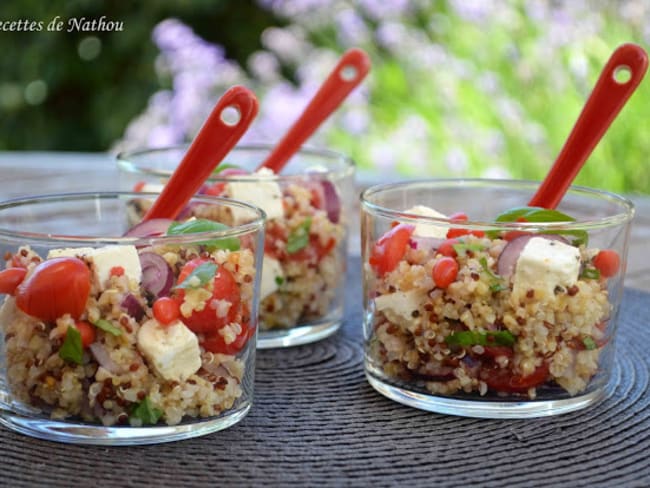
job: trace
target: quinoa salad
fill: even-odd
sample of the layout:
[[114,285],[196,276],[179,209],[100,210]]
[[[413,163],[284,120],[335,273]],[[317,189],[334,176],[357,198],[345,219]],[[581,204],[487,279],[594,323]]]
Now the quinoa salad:
[[[4,338],[3,365],[12,399],[28,407],[39,409],[54,420],[74,419],[92,423],[138,426],[158,424],[174,425],[192,418],[214,417],[239,407],[240,400],[246,397],[244,377],[252,373],[252,360],[256,321],[251,319],[255,278],[255,253],[246,245],[245,238],[230,237],[196,244],[176,244],[150,240],[151,245],[127,245],[50,249],[47,255],[40,255],[27,245],[4,255],[5,267],[0,273],[0,293],[6,294],[0,312],[0,325]],[[183,222],[171,222],[166,235],[177,235],[210,230],[217,224],[197,217]]]
[[[276,178],[272,171],[263,169],[251,175],[240,169],[228,168],[219,173],[224,177],[233,176],[234,181],[223,180],[204,186],[198,193],[231,198],[249,203],[263,209],[267,215],[265,245],[260,293],[259,326],[262,331],[288,329],[327,318],[340,304],[342,300],[340,289],[344,281],[346,261],[346,217],[342,211],[340,195],[335,185],[318,172],[298,178]],[[163,186],[143,183],[136,184],[135,191],[159,191]],[[237,224],[239,215],[223,216],[233,224]],[[246,182],[247,176],[251,176],[251,182]]]
[[[457,228],[422,224],[397,223],[375,242],[371,242],[364,268],[367,308],[371,312],[366,328],[367,368],[391,383],[404,383],[434,395],[464,397],[474,395],[536,399],[545,391],[574,396],[586,391],[599,369],[599,360],[610,335],[607,328],[612,309],[607,290],[608,280],[620,273],[620,258],[614,250],[589,248],[587,232],[573,231],[562,234],[470,230],[461,228],[467,216],[462,213],[447,217],[427,207],[418,206],[405,211],[412,214],[447,219],[458,222]],[[543,221],[546,217],[558,221],[559,212],[531,207],[522,207],[505,213],[501,221]]]

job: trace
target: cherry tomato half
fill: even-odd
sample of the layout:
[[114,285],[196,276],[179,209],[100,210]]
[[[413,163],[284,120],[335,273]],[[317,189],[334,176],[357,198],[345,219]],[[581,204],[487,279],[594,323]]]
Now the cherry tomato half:
[[603,249],[593,259],[593,264],[595,268],[599,270],[602,277],[607,278],[613,277],[617,274],[620,267],[620,259],[619,255],[616,251],[609,249]]
[[176,300],[170,297],[161,297],[156,299],[153,305],[152,309],[154,317],[160,324],[167,325],[180,318],[180,303]]
[[86,321],[78,321],[75,323],[75,327],[79,332],[81,337],[82,347],[86,348],[95,341],[96,335],[96,331],[95,327]]
[[226,344],[223,336],[217,332],[207,335],[201,343],[205,350],[213,353],[230,354],[235,354],[243,348],[250,337],[254,334],[254,330],[250,328],[247,324],[243,324],[241,333],[237,336],[233,342]]
[[90,290],[90,272],[88,267],[81,259],[70,257],[61,257],[44,261],[37,265],[31,275],[18,286],[15,293],[17,306],[25,313],[38,318],[46,322],[52,322],[68,312],[74,319],[78,319],[84,311]]
[[432,271],[432,277],[435,284],[438,288],[446,288],[456,280],[459,270],[459,266],[456,260],[451,257],[441,257],[434,265]]
[[444,256],[451,257],[456,257],[457,253],[453,246],[460,241],[457,239],[446,239],[438,246],[437,253],[438,253]]
[[19,284],[23,281],[26,274],[26,269],[21,267],[11,267],[4,270],[0,271],[0,294],[6,294],[13,295],[15,291]]
[[[222,266],[218,266],[217,270],[213,279],[213,285],[212,296],[207,302],[202,310],[193,312],[189,317],[180,316],[180,319],[194,332],[207,334],[214,332],[235,320],[240,308],[241,297],[239,288],[235,280],[230,272]],[[182,283],[195,268],[209,260],[201,258],[197,258],[190,261],[183,266],[179,275],[178,283]],[[224,316],[218,316],[217,311],[212,304],[214,300],[225,301],[231,303],[228,309]],[[183,299],[185,292],[183,289],[179,289],[178,294],[179,298]]]
[[492,389],[496,391],[518,393],[524,393],[530,388],[535,387],[543,383],[547,380],[549,372],[549,365],[543,362],[533,373],[527,376],[515,375],[508,369],[504,368],[500,368],[496,365],[489,367],[484,366],[480,373],[480,378]]
[[394,270],[406,253],[410,239],[416,226],[409,224],[398,224],[381,237],[374,246],[369,257],[369,263],[376,271],[380,276],[385,274]]

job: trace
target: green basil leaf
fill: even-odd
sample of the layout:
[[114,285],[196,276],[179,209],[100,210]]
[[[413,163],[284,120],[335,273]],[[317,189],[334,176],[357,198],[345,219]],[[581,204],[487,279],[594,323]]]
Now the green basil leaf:
[[297,252],[306,247],[309,243],[309,234],[312,221],[311,217],[307,217],[297,228],[292,231],[288,237],[286,248],[287,253],[292,254]]
[[227,169],[242,169],[241,167],[235,164],[226,163],[222,163],[217,166],[212,173],[216,175]]
[[595,342],[592,337],[588,336],[585,336],[582,341],[584,346],[585,346],[586,350],[593,350],[597,348],[597,346]]
[[463,242],[459,242],[452,245],[453,248],[459,256],[465,256],[468,251],[479,252],[485,250],[485,246],[478,244],[467,244]]
[[[528,222],[558,222],[575,222],[574,218],[557,210],[538,207],[516,207],[498,215],[495,222],[514,222],[521,218],[525,219]],[[576,246],[588,243],[588,235],[586,231],[580,230],[552,230],[554,231],[542,232],[563,235],[569,235],[574,237],[572,244]],[[489,231],[488,235],[493,238],[498,234],[498,231]]]
[[580,274],[580,278],[591,279],[600,279],[600,272],[598,269],[592,268],[584,268]]
[[156,424],[162,415],[162,410],[154,407],[148,397],[145,397],[140,403],[136,404],[131,413],[131,416],[141,420],[143,424]]
[[490,279],[489,287],[492,292],[497,292],[506,290],[510,287],[505,283],[505,280],[500,276],[494,273],[489,267],[487,262],[487,258],[483,256],[479,259],[479,263],[480,263],[483,270],[488,276]]
[[279,286],[281,286],[284,282],[284,278],[281,276],[276,276],[275,279],[275,283]]
[[[230,228],[224,224],[205,219],[191,219],[184,222],[173,222],[167,230],[167,235],[180,235],[205,232],[223,231]],[[238,238],[232,237],[219,238],[197,243],[213,248],[220,249],[226,249],[232,251],[240,250],[240,242]]]
[[173,288],[178,289],[196,289],[204,286],[213,280],[216,274],[217,268],[217,264],[212,262],[205,262],[198,266],[180,283]]
[[110,321],[104,319],[100,319],[93,323],[93,325],[102,330],[115,336],[119,336],[123,333],[121,329],[113,325]]
[[72,327],[68,327],[64,341],[58,353],[62,360],[78,364],[82,364],[83,350],[81,336],[80,332],[76,328],[71,326]]
[[474,331],[462,331],[451,334],[445,338],[445,342],[449,345],[454,345],[466,347],[476,345],[486,346],[497,345],[511,347],[514,345],[516,339],[514,335],[508,331],[499,331],[483,333]]

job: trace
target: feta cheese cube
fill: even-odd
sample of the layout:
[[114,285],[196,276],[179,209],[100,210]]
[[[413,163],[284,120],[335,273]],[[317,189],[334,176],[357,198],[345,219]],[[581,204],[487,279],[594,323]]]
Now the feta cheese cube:
[[531,289],[535,290],[535,297],[539,299],[554,297],[554,291],[557,286],[568,287],[575,285],[578,280],[580,268],[580,251],[575,247],[560,241],[552,240],[541,237],[534,237],[528,241],[518,258],[513,279],[513,297],[519,297]]
[[407,324],[414,320],[413,311],[419,310],[421,302],[422,304],[424,297],[422,292],[418,290],[411,290],[409,291],[398,291],[389,294],[381,295],[375,298],[375,306],[377,311],[382,312],[390,321],[398,323]]
[[92,264],[95,281],[100,290],[104,289],[112,268],[119,266],[124,269],[124,273],[129,279],[134,280],[139,283],[142,277],[142,271],[139,257],[135,246],[129,245],[115,245],[96,249],[91,253],[88,257]]
[[198,371],[201,366],[200,350],[197,336],[179,320],[163,326],[153,318],[143,323],[137,334],[137,346],[147,360],[150,365],[164,380],[183,381]]
[[[418,223],[415,228],[413,235],[417,237],[427,237],[445,239],[447,234],[448,228],[429,224]],[[420,216],[446,219],[447,216],[429,207],[421,205],[417,205],[405,211],[405,212],[418,215]]]
[[77,257],[81,258],[85,256],[89,255],[93,253],[94,249],[89,247],[81,247],[79,248],[69,248],[53,249],[49,250],[47,255],[47,259],[51,259],[61,257]]
[[139,190],[141,192],[160,192],[163,190],[164,186],[163,184],[151,183],[144,183]]
[[263,259],[263,264],[260,288],[260,298],[261,300],[273,293],[279,288],[278,281],[284,280],[284,274],[282,266],[278,260],[269,256],[265,255]]
[[[226,194],[230,197],[234,199],[243,201],[263,209],[266,213],[268,219],[280,218],[284,216],[284,210],[282,198],[282,192],[278,183],[270,178],[267,181],[259,176],[273,176],[273,171],[264,168],[251,176],[257,180],[249,182],[240,181],[228,183],[226,187]],[[245,209],[232,208],[235,226],[251,219],[251,213]],[[245,179],[247,176],[238,176],[238,178]]]

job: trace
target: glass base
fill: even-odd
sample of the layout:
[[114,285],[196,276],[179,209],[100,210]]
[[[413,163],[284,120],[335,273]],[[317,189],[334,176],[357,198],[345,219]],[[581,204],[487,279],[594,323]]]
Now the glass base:
[[282,329],[265,331],[259,330],[257,337],[257,348],[261,349],[282,348],[307,344],[319,341],[333,335],[341,326],[341,319],[330,320],[311,325],[305,325],[288,329]]
[[122,446],[156,444],[187,439],[212,433],[228,428],[243,419],[251,408],[251,404],[247,403],[239,408],[220,417],[194,421],[183,424],[173,425],[139,427],[119,426],[110,426],[62,421],[58,421],[42,417],[27,416],[8,410],[0,410],[0,424],[19,433],[46,440],[74,444]]
[[479,418],[498,419],[521,419],[550,416],[566,413],[584,408],[602,399],[612,393],[607,386],[576,397],[553,400],[524,400],[520,401],[476,400],[467,400],[450,397],[445,397],[411,391],[388,383],[376,377],[366,368],[366,377],[371,386],[377,391],[388,398],[404,405],[431,412],[450,415]]

